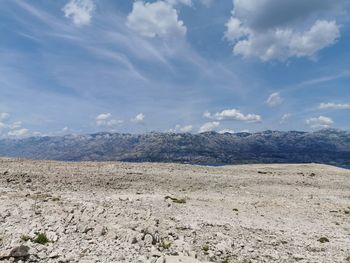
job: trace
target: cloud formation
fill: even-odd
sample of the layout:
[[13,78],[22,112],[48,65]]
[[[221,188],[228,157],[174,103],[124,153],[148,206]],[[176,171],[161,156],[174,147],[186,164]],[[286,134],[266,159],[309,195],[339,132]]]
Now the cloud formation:
[[281,104],[283,101],[283,100],[278,92],[274,93],[272,93],[268,98],[266,101],[266,104],[270,107],[274,107]]
[[5,112],[1,112],[0,115],[0,121],[6,120],[9,116],[9,114]]
[[21,129],[12,130],[8,132],[8,136],[17,137],[23,137],[28,135],[29,131],[29,130],[25,128],[21,128]]
[[193,126],[191,125],[182,126],[180,125],[176,125],[174,129],[170,129],[169,132],[180,133],[188,133],[192,131],[193,130]]
[[[341,1],[323,0],[312,0],[308,1],[296,0],[234,0],[234,7],[231,17],[226,25],[227,29],[225,37],[233,43],[233,53],[245,57],[259,57],[262,61],[275,60],[285,60],[291,57],[311,57],[321,50],[334,44],[340,36],[339,25],[333,20],[317,20],[313,19],[316,14],[332,10],[339,5]],[[305,21],[312,21],[308,27],[305,27]]]
[[93,11],[95,10],[95,5],[93,1],[94,0],[70,0],[62,9],[64,13],[65,17],[72,19],[73,23],[78,26],[80,26],[89,25],[91,21]]
[[22,127],[22,122],[20,121],[15,121],[17,122],[13,122],[13,123],[8,125],[9,128],[12,129],[18,129]]
[[288,119],[291,119],[289,118],[293,115],[289,113],[288,113],[286,114],[285,114],[281,117],[280,124],[286,123]]
[[17,138],[24,137],[30,135],[30,133],[29,129],[25,128],[22,127],[22,122],[20,121],[10,122],[10,114],[8,113],[3,112],[1,113],[0,114],[0,133],[2,137],[6,137],[6,135],[12,137],[19,137]]
[[206,112],[202,115],[205,117],[211,119],[220,121],[225,120],[234,120],[248,122],[260,122],[262,119],[260,115],[254,114],[249,114],[245,115],[242,113],[237,109],[227,109],[220,112],[218,112],[214,114],[209,113],[211,112]]
[[327,109],[342,110],[346,110],[350,109],[350,104],[333,103],[322,103],[319,105],[319,109]]
[[318,116],[320,117],[316,117],[310,118],[306,120],[306,124],[310,126],[312,128],[327,128],[331,126],[334,122],[331,118],[323,116]]
[[190,6],[192,5],[192,0],[166,0],[166,2],[172,5],[181,4],[187,5]]
[[135,118],[131,119],[132,122],[140,124],[144,123],[145,115],[142,113],[140,113],[136,115]]
[[158,1],[151,3],[146,3],[142,1],[137,1],[133,3],[133,7],[132,12],[128,15],[127,20],[127,24],[129,28],[143,36],[152,38],[157,36],[164,38],[175,37],[173,38],[185,36],[187,29],[183,22],[178,17],[177,11],[170,2]]
[[112,118],[112,114],[110,113],[103,113],[99,115],[95,118],[96,122],[96,125],[99,127],[113,127],[119,124],[123,123],[123,121],[121,120],[116,120]]
[[212,131],[220,125],[220,122],[215,121],[213,122],[208,122],[202,125],[199,130],[198,132],[200,133]]

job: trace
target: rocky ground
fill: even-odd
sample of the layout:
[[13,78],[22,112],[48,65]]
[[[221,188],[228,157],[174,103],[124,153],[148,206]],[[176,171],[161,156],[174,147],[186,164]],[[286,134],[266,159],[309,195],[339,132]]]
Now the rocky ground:
[[173,164],[138,164],[113,162],[97,163],[70,163],[43,161],[28,161],[13,159],[0,159],[0,261],[7,262],[151,262],[155,263],[244,262],[350,262],[350,171],[323,165],[253,165],[210,167]]

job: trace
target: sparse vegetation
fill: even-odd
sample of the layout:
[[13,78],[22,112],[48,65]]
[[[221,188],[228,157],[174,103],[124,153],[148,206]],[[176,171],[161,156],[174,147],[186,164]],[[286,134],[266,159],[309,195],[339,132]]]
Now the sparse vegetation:
[[347,262],[350,262],[350,257],[349,255],[346,259]]
[[37,233],[36,238],[35,236],[32,240],[32,242],[44,245],[45,243],[46,245],[49,241],[50,243],[50,241],[46,235],[45,233]]
[[159,245],[160,247],[164,249],[168,249],[170,248],[172,243],[168,240],[166,239],[162,239]]
[[51,242],[48,238],[46,234],[44,233],[38,232],[35,237],[31,237],[28,235],[21,235],[20,239],[25,242],[29,241],[29,240],[33,242],[34,243],[42,244],[43,245],[48,243]]
[[206,245],[203,245],[202,249],[205,255],[206,255],[210,254],[208,253],[209,249],[209,245],[208,244],[204,244]]
[[209,245],[207,244],[205,244],[202,248],[203,251],[208,252],[209,248]]

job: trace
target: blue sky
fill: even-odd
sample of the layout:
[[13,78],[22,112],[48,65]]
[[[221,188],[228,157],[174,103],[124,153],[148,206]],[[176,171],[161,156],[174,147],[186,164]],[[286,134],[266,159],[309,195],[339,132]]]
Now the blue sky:
[[258,131],[270,129],[277,130],[304,130],[309,131],[328,128],[350,129],[350,30],[349,2],[340,0],[174,0],[142,1],[108,0],[3,0],[0,7],[0,137],[17,137],[39,135],[61,135],[71,133],[89,133],[103,131],[140,133],[154,131],[191,132],[195,133],[213,130],[220,132]]

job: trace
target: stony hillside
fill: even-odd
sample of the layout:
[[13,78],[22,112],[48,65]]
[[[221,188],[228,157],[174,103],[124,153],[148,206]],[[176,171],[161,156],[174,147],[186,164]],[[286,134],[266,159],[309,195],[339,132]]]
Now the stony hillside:
[[325,130],[311,133],[291,131],[289,132],[269,131],[254,133],[219,134],[214,132],[195,134],[151,133],[139,135],[111,133],[100,133],[88,135],[71,135],[59,137],[38,137],[15,140],[6,139],[0,141],[0,156],[23,157],[34,159],[43,159],[77,161],[95,160],[100,161],[110,161],[114,160],[142,162],[146,161],[153,162],[176,162],[198,164],[214,164],[271,163],[307,163],[311,162],[340,165],[350,165],[350,132],[334,130]]
[[291,263],[350,262],[350,208],[349,204],[350,188],[350,171],[330,166],[311,164],[287,165],[283,164],[228,166],[216,167],[150,163],[84,162],[25,161],[16,159],[0,159],[0,261],[5,263],[16,262],[61,263],[94,263],[105,262],[128,263],[196,263],[212,262],[223,263]]

